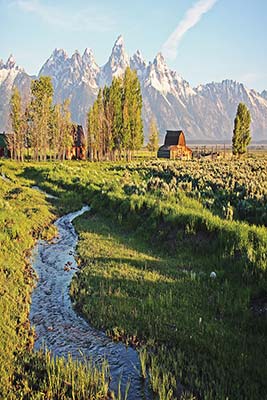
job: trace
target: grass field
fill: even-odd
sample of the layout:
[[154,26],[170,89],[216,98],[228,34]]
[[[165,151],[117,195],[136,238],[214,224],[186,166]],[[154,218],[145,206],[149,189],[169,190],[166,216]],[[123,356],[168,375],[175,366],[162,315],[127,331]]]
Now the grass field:
[[33,352],[34,334],[30,328],[29,319],[30,297],[34,284],[34,274],[30,265],[31,250],[37,239],[41,238],[49,240],[57,233],[52,223],[57,215],[56,208],[46,201],[44,195],[29,187],[30,183],[20,176],[23,169],[20,164],[10,163],[4,164],[0,161],[0,305],[0,399],[30,399],[34,400],[43,399],[55,400],[80,399],[101,399],[106,398],[108,390],[108,368],[105,364],[100,370],[90,362],[82,364],[74,361],[70,358],[66,361],[59,358],[53,360],[48,352]]
[[[250,203],[257,201],[258,215],[264,216],[266,188],[266,160],[246,162],[238,161],[209,163],[185,162],[135,162],[129,165],[103,163],[97,164],[72,162],[53,164],[24,164],[17,173],[19,179],[29,184],[37,184],[49,192],[60,197],[56,205],[57,214],[80,208],[84,203],[92,205],[92,211],[76,220],[75,225],[79,233],[78,257],[82,268],[71,284],[71,293],[77,310],[98,327],[105,330],[116,340],[122,340],[139,349],[144,376],[149,374],[152,387],[161,400],[178,398],[184,391],[183,398],[214,399],[264,399],[267,394],[266,346],[267,321],[264,309],[267,297],[266,265],[267,241],[266,229],[261,222],[261,217],[254,222],[258,225],[250,225],[248,216],[241,215],[237,206],[242,199]],[[242,175],[243,198],[236,195],[236,182],[240,182]],[[1,167],[7,175],[14,163],[6,163]],[[225,202],[230,202],[231,212],[223,209]],[[262,188],[259,194],[257,183],[260,179]],[[216,272],[216,279],[209,278],[212,271]],[[189,190],[193,180],[195,190]],[[257,190],[250,188],[252,182]]]

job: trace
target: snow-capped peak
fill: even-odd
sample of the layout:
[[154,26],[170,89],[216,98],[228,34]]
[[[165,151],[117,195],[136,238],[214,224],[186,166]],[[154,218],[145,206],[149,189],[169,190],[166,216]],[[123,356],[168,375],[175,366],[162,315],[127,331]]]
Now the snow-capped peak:
[[146,66],[146,62],[140,50],[137,50],[133,55],[131,58],[131,60],[135,60],[139,65],[143,65],[144,63]]
[[117,39],[113,47],[111,55],[109,59],[109,61],[112,65],[116,66],[117,64],[121,64],[121,65],[125,64],[129,65],[129,58],[127,54],[125,49],[124,40],[122,36],[120,35]]
[[124,46],[124,39],[122,35],[119,35],[114,45],[114,47],[119,46]]
[[24,72],[24,69],[18,66],[13,55],[10,55],[8,59],[5,64],[1,59],[0,62],[0,85],[5,81],[7,85],[11,88],[17,75]]
[[95,61],[94,59],[93,50],[90,48],[86,48],[84,52],[82,57],[83,61],[87,62],[91,62],[92,60]]
[[82,58],[78,50],[76,49],[71,58],[71,60],[80,62],[82,59]]
[[179,75],[176,72],[169,69],[163,56],[162,53],[158,53],[153,62],[154,63],[150,63],[147,69],[147,75],[144,84],[145,87],[152,87],[161,93],[166,99],[168,103],[166,95],[170,94],[183,101],[187,99],[191,96],[195,95],[195,91],[191,88],[188,82],[187,82]]
[[130,65],[130,61],[125,49],[123,37],[120,35],[117,39],[112,49],[112,52],[107,63],[101,68],[101,72],[100,76],[99,81],[100,86],[104,86],[106,84],[110,85],[113,77],[123,75],[126,69]]
[[240,95],[244,96],[248,95],[249,91],[242,83],[233,80],[227,79],[226,79],[221,82],[214,82],[208,83],[204,85],[200,85],[195,89],[198,93],[207,97],[207,96],[211,96],[213,97],[217,95],[217,93],[225,93],[225,95],[229,96],[233,96]]
[[65,50],[63,49],[56,48],[48,59],[42,67],[39,73],[39,76],[51,76],[54,86],[56,88],[58,79],[62,76],[63,72],[66,68],[70,61],[67,54]]
[[92,49],[86,48],[83,54],[82,59],[83,62],[86,68],[91,68],[89,69],[96,71],[94,72],[99,72],[99,68],[100,69],[95,60],[94,55]]
[[67,53],[64,49],[60,48],[61,49],[57,48],[53,50],[53,52],[51,57],[50,58],[66,59],[68,58],[68,54]]
[[139,77],[140,78],[142,78],[146,72],[147,64],[140,51],[141,50],[137,50],[134,54],[130,59],[130,66],[132,70],[136,70]]
[[16,66],[16,62],[15,59],[12,54],[11,54],[8,59],[5,65],[5,68],[8,69],[12,69],[16,67],[19,68]]
[[153,62],[153,64],[158,68],[156,69],[167,70],[165,69],[169,70],[169,69],[167,65],[163,55],[161,54],[163,53],[158,53]]

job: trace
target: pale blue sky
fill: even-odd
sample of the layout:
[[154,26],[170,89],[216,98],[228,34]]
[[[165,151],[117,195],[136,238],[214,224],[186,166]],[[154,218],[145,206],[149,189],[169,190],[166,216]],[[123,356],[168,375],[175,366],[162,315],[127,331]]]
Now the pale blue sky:
[[[169,66],[174,69],[193,85],[226,79],[232,79],[243,82],[249,87],[261,91],[267,88],[267,0],[136,0],[132,1],[118,0],[80,0],[70,1],[56,0],[0,0],[0,25],[1,29],[0,56],[5,61],[11,52],[19,63],[29,74],[37,74],[40,68],[56,47],[63,48],[71,55],[77,48],[82,53],[87,46],[93,49],[97,62],[101,65],[107,61],[114,42],[120,33],[124,36],[127,50],[130,55],[139,48],[147,60],[152,60],[159,51],[164,50]],[[165,44],[176,29],[177,33]]]

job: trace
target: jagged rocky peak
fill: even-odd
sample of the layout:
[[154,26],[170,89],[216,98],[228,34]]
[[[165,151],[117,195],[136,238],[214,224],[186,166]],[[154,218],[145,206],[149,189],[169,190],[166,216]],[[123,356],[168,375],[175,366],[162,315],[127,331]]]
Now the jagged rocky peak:
[[95,62],[94,53],[93,55],[93,50],[90,48],[86,48],[83,54],[82,59],[85,63],[90,64]]
[[124,39],[122,35],[119,35],[115,42],[114,47],[113,45],[113,49],[117,47],[122,47],[124,48],[125,46]]
[[8,59],[5,65],[7,69],[11,69],[15,67],[16,65],[16,61],[12,54],[11,54]]
[[147,74],[146,79],[144,84],[145,88],[150,86],[162,93],[166,95],[166,94],[171,92],[173,84],[172,79],[169,68],[167,66],[164,58],[162,54],[158,53],[153,62],[154,63],[150,63],[147,69]]
[[164,57],[162,53],[160,51],[156,56],[153,62],[154,66],[156,66],[158,70],[166,71],[167,69],[169,72],[169,69],[167,65]]
[[53,58],[57,58],[66,60],[68,58],[68,54],[67,53],[64,49],[60,48],[55,48],[57,49],[54,49],[52,56]]
[[140,50],[137,50],[131,58],[131,61],[136,62],[136,64],[144,66],[148,65],[147,64]]
[[170,71],[162,54],[163,53],[158,53],[152,63],[150,61],[148,68],[148,76],[152,76],[150,77],[156,76],[159,78],[163,76],[167,76],[166,77],[170,75]]
[[130,61],[127,53],[125,49],[124,40],[121,34],[117,39],[112,49],[112,51],[108,61],[101,69],[99,80],[99,85],[102,86],[111,84],[113,77],[117,77],[123,75],[126,68],[130,65]]
[[15,69],[20,70],[22,71],[23,69],[21,67],[17,66],[16,61],[12,54],[11,54],[7,60],[5,64],[4,64],[2,60],[0,61],[0,65],[1,67],[6,69],[8,70]]
[[84,64],[86,69],[90,69],[92,71],[96,74],[98,74],[100,70],[100,68],[96,62],[95,59],[92,49],[88,48],[86,48],[84,52],[82,57],[82,61]]
[[63,49],[56,48],[48,59],[45,63],[43,67],[47,66],[54,65],[64,64],[65,62],[68,58],[68,56],[65,50]]
[[123,37],[120,35],[117,39],[113,47],[109,62],[111,66],[116,68],[117,67],[126,68],[129,64],[129,58],[126,51]]
[[82,58],[78,50],[75,50],[75,51],[71,57],[71,59],[72,63],[80,65],[82,64]]
[[130,65],[131,69],[136,70],[139,77],[143,76],[146,70],[147,66],[147,64],[145,60],[140,51],[141,50],[137,50],[134,54],[130,59]]
[[7,79],[9,83],[9,85],[12,85],[13,80],[15,79],[17,75],[21,74],[25,74],[25,73],[24,69],[16,64],[15,58],[11,55],[10,55],[5,64],[2,59],[1,61],[0,59],[0,85]]
[[39,73],[39,76],[43,75],[56,76],[64,70],[68,60],[69,62],[68,56],[65,50],[56,48],[48,59],[42,67]]
[[263,90],[261,94],[262,97],[267,100],[267,90]]
[[224,80],[223,79],[221,86],[225,89],[231,90],[235,90],[237,88],[241,88],[243,91],[245,88],[245,86],[241,83],[238,82],[234,80],[228,79]]
[[199,85],[196,89],[196,90],[199,94],[206,95],[204,96],[211,94],[215,95],[224,93],[230,95],[245,95],[249,92],[242,83],[233,80],[227,79],[220,82],[214,82],[208,83],[204,85]]

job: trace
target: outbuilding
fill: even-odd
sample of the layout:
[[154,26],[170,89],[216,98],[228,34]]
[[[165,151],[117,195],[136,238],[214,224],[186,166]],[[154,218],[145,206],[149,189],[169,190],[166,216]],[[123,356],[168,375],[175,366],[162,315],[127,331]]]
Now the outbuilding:
[[85,160],[86,158],[86,140],[85,135],[83,129],[84,128],[80,125],[73,124],[73,130],[72,134],[73,142],[72,147],[68,148],[66,154],[66,158],[68,159],[72,159]]
[[3,131],[3,133],[0,133],[0,157],[7,157],[8,155],[8,147],[6,135]]
[[185,159],[183,158],[190,159],[192,156],[192,150],[186,146],[186,143],[185,136],[182,130],[177,131],[167,130],[167,132],[165,138],[164,145],[160,147],[157,154],[158,158],[175,159]]

